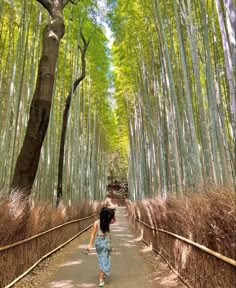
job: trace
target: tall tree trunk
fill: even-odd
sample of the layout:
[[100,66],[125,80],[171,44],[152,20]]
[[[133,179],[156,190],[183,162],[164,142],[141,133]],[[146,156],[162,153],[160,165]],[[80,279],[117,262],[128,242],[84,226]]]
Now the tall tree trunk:
[[36,87],[33,97],[30,110],[30,115],[24,140],[20,153],[17,160],[13,178],[11,185],[12,188],[24,188],[26,194],[30,194],[37,170],[40,157],[41,150],[48,126],[52,101],[53,90],[55,71],[58,55],[60,41],[64,34],[64,24],[62,10],[70,0],[55,0],[51,1],[47,0],[37,0],[49,13],[51,17],[50,23],[45,28],[43,34],[43,48],[38,70],[38,73]]

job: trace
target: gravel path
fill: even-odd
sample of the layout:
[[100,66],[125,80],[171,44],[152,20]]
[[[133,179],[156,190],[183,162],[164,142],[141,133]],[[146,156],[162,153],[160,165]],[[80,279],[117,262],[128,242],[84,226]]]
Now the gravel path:
[[[128,224],[126,212],[125,208],[119,207],[116,212],[117,222],[111,226],[112,240],[112,244],[115,250],[112,254],[112,267],[111,275],[105,283],[105,288],[134,288],[138,287],[151,288],[172,288],[170,287],[180,288],[185,287],[157,254],[150,250],[150,248],[143,244]],[[95,249],[92,249],[89,255],[82,254],[87,246],[90,236],[90,231],[77,239],[50,258],[42,264],[32,273],[15,287],[20,288],[72,288],[76,287],[87,288],[98,287],[98,277],[99,271]]]

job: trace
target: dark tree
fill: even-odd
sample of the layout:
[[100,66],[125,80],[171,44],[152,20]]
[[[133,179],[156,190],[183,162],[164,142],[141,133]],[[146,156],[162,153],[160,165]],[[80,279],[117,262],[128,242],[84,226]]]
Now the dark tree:
[[55,74],[55,69],[58,57],[60,41],[64,35],[64,30],[63,9],[69,2],[73,3],[72,0],[37,0],[48,12],[51,18],[50,23],[46,25],[43,34],[43,48],[38,70],[38,74],[37,78],[36,87],[33,97],[30,110],[30,114],[25,137],[20,153],[17,160],[11,186],[13,188],[22,188],[28,196],[31,192],[38,166],[41,150],[48,126],[52,101],[53,89]]

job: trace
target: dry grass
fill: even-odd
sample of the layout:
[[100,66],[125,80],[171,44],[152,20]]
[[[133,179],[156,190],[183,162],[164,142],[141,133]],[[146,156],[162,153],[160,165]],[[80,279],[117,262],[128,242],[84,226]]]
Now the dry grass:
[[[55,227],[66,222],[73,220],[84,218],[93,214],[98,214],[101,208],[102,203],[94,202],[83,202],[76,206],[67,206],[62,204],[57,208],[53,207],[50,203],[39,203],[35,204],[25,197],[23,193],[14,193],[8,197],[2,197],[0,200],[0,247],[8,245],[30,237]],[[25,271],[45,255],[61,245],[76,235],[81,231],[93,223],[97,216],[81,221],[77,221],[44,234],[39,237],[8,249],[3,249],[0,253],[0,271],[5,272],[0,274],[0,287],[3,287]]]
[[134,203],[128,202],[128,208],[135,212],[137,218],[142,218],[144,222],[148,223],[162,229],[169,231],[187,238],[218,252],[228,257],[236,259],[235,252],[236,210],[235,194],[233,190],[225,188],[215,187],[214,189],[204,188],[204,191],[202,191],[193,195],[189,195],[183,199],[177,199],[174,197],[169,197],[164,201],[160,199],[147,199]]
[[89,202],[83,202],[77,205],[71,206],[66,206],[62,204],[57,208],[53,207],[51,203],[38,203],[30,202],[28,198],[25,198],[23,193],[14,193],[8,197],[5,196],[0,199],[0,246],[8,245],[50,229],[66,222],[88,216],[99,211],[101,204]]
[[12,193],[7,199],[5,195],[5,197],[1,199],[0,206],[0,246],[7,245],[25,238],[27,235],[27,223],[30,216],[30,208],[28,200],[24,196],[23,194],[13,195]]
[[[204,187],[200,192],[188,195],[186,198],[180,199],[173,197],[169,197],[164,201],[160,199],[147,199],[134,203],[127,201],[128,209],[145,222],[160,229],[172,232],[205,246],[229,258],[236,259],[236,240],[235,236],[236,226],[236,210],[235,193],[232,189],[224,187]],[[211,256],[209,256],[197,249],[173,239],[169,236],[158,232],[155,236],[141,225],[135,224],[144,238],[161,252],[167,257],[174,267],[194,285],[198,281],[202,286],[193,286],[196,287],[231,287],[232,281],[236,285],[236,280],[232,273],[233,267],[229,267],[222,262]],[[219,269],[222,273],[222,275],[214,273]],[[186,262],[191,268],[186,267]],[[190,273],[195,275],[187,275]]]

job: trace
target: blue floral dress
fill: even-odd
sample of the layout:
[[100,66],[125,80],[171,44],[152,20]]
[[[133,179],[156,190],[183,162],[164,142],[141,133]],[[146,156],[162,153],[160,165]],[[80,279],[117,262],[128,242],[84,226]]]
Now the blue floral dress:
[[109,276],[111,267],[111,254],[109,248],[110,239],[109,235],[108,235],[104,237],[102,236],[97,236],[95,242],[95,246],[97,254],[99,266],[100,270],[106,274],[108,276]]

